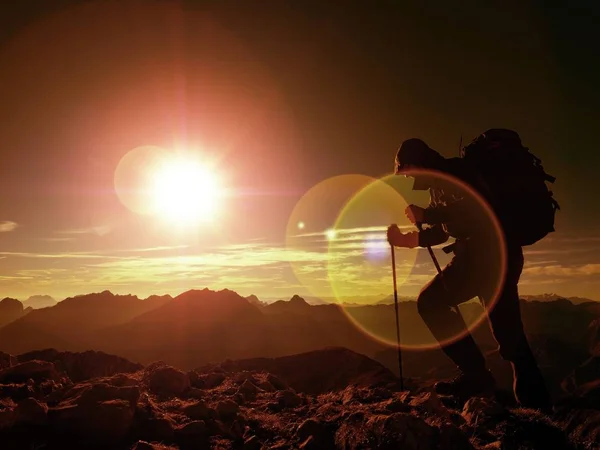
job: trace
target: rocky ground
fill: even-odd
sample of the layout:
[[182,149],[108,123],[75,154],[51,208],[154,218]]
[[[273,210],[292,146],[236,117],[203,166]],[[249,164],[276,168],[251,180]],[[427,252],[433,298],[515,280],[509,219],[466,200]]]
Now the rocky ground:
[[360,449],[401,449],[414,450],[455,449],[600,449],[600,410],[594,396],[563,400],[552,417],[512,405],[508,395],[498,395],[497,400],[475,398],[463,403],[451,397],[438,397],[425,386],[408,385],[405,391],[399,389],[398,380],[378,363],[349,350],[336,348],[283,358],[223,362],[186,372],[159,362],[143,367],[117,357],[95,352],[69,353],[46,351],[14,357],[3,353],[0,358],[0,448],[5,449],[67,449],[71,448],[152,449]]

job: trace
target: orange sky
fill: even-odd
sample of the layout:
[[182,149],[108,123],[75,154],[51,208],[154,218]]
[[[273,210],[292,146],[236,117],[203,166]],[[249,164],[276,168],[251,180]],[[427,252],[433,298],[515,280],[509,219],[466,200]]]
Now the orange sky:
[[[596,298],[600,283],[598,212],[586,195],[598,183],[591,123],[598,123],[598,110],[590,107],[598,96],[597,84],[589,84],[599,68],[589,65],[579,76],[583,59],[568,56],[591,45],[587,36],[571,32],[573,50],[551,33],[558,11],[535,11],[521,7],[491,13],[477,1],[466,11],[421,10],[415,7],[364,10],[348,3],[341,15],[339,6],[254,7],[224,3],[194,7],[189,3],[122,1],[67,3],[66,7],[28,16],[20,10],[4,34],[0,51],[0,135],[3,139],[0,184],[5,195],[0,204],[0,297],[50,294],[58,298],[102,289],[139,294],[177,293],[193,287],[230,288],[245,294],[282,298],[319,290],[327,241],[322,234],[335,222],[338,210],[324,210],[307,221],[301,249],[286,247],[290,218],[305,194],[325,179],[352,173],[378,178],[390,172],[397,144],[417,135],[448,156],[455,156],[461,132],[467,140],[488,127],[514,127],[558,181],[554,191],[562,206],[555,235],[526,250],[527,262],[520,289],[523,294],[547,292]],[[228,199],[217,227],[202,227],[183,233],[129,211],[115,195],[113,179],[118,162],[129,151],[144,144],[201,153],[219,162],[218,169],[235,195]],[[363,296],[389,293],[389,266],[382,257],[360,283],[347,287]],[[434,271],[425,254],[406,256],[418,263],[412,278],[402,288],[404,295],[414,295]],[[353,244],[345,255],[350,266],[367,241],[381,239],[383,229],[345,231]],[[500,24],[509,17],[513,33],[473,20],[483,15]]]

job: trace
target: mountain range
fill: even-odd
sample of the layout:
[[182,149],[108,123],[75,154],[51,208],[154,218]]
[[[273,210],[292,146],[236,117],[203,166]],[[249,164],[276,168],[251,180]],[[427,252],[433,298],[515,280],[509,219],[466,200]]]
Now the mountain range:
[[[0,303],[5,324],[0,328],[0,350],[14,355],[49,348],[65,351],[96,350],[118,355],[143,365],[158,360],[187,369],[228,359],[275,357],[317,350],[327,347],[345,347],[378,360],[391,370],[397,372],[396,349],[370,337],[353,323],[357,322],[392,341],[395,337],[394,306],[386,303],[366,306],[312,305],[297,295],[290,300],[266,303],[253,296],[245,298],[230,290],[214,291],[204,289],[185,292],[173,298],[169,296],[155,296],[142,300],[132,295],[115,295],[108,291],[69,298],[51,307],[23,310],[19,301],[6,299]],[[521,307],[526,331],[554,394],[560,395],[565,377],[585,362],[596,357],[600,348],[600,304],[593,302],[574,304],[566,299],[549,299],[545,297],[541,300],[522,300]],[[404,350],[404,372],[407,377],[425,379],[451,375],[454,369],[436,345],[427,350]],[[420,318],[414,301],[403,301],[398,305],[403,344],[408,345],[434,341],[431,334]],[[478,343],[487,354],[490,365],[502,384],[509,386],[511,378],[510,367],[499,357],[493,336],[485,321],[472,331]],[[460,310],[468,323],[484,312],[477,302],[462,304]]]

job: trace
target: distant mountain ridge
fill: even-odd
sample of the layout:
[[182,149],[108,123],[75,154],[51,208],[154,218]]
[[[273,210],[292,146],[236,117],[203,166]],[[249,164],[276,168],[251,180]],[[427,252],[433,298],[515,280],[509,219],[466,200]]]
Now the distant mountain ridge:
[[30,307],[33,309],[37,309],[55,306],[57,302],[54,298],[48,295],[35,295],[28,298],[27,300],[23,301],[24,308]]

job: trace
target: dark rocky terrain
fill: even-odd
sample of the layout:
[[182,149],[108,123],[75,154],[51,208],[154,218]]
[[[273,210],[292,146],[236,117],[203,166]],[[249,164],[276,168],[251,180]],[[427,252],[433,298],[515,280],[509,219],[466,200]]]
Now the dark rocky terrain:
[[[516,407],[510,391],[512,376],[510,366],[499,357],[493,337],[485,321],[473,331],[499,384],[496,399],[473,399],[465,405],[453,398],[439,398],[430,392],[434,380],[454,376],[455,369],[439,349],[403,351],[406,392],[398,387],[396,350],[377,343],[355,327],[340,307],[332,304],[311,305],[297,295],[291,301],[266,304],[255,297],[245,298],[229,290],[217,291],[188,291],[175,298],[154,296],[145,300],[105,292],[67,299],[54,306],[26,312],[17,301],[3,301],[8,322],[0,331],[0,448],[31,449],[98,448],[229,448],[258,449],[283,448],[532,449],[600,449],[600,309],[595,301],[575,304],[565,299],[522,301],[522,313],[528,337],[558,408],[551,417]],[[371,306],[353,306],[352,314],[370,325],[393,331],[393,305],[380,304]],[[415,301],[400,303],[402,338],[423,339],[426,331],[417,313]],[[460,308],[466,319],[482,311],[474,302]]]
[[380,364],[364,356],[343,348],[330,348],[319,351],[279,358],[226,361],[186,371],[158,362],[143,366],[99,352],[66,353],[49,350],[16,356],[1,354],[0,361],[0,440],[3,449],[67,449],[71,448],[154,449],[398,449],[418,450],[453,449],[594,449],[600,446],[600,412],[598,408],[598,389],[592,389],[564,399],[552,416],[516,407],[499,392],[496,399],[473,398],[463,404],[451,397],[438,397],[425,385],[409,384],[404,392],[399,389],[397,378]]

